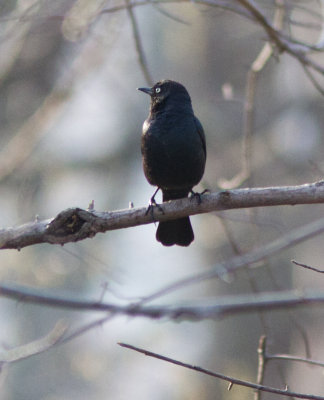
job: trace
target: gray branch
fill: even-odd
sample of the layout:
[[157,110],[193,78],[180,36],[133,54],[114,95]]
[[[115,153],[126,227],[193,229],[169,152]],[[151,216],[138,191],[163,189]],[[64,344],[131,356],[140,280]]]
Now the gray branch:
[[145,305],[140,302],[124,305],[120,305],[76,298],[54,294],[52,295],[39,289],[24,287],[12,284],[0,284],[0,296],[17,300],[24,303],[30,303],[59,308],[68,309],[75,311],[84,311],[109,312],[115,315],[126,315],[132,317],[145,317],[151,319],[158,319],[165,318],[180,321],[185,320],[194,321],[215,318],[221,318],[232,315],[260,311],[267,311],[279,309],[294,308],[300,306],[306,306],[320,304],[324,303],[324,291],[308,290],[300,291],[296,290],[280,291],[256,294],[247,294],[232,296],[225,296],[183,305],[179,304],[171,305]]
[[55,218],[39,221],[38,220],[16,227],[0,229],[0,249],[18,249],[38,243],[63,244],[94,237],[98,233],[103,233],[107,231],[147,224],[157,221],[164,221],[186,216],[223,210],[258,207],[305,204],[315,204],[324,203],[324,181],[297,186],[240,189],[224,191],[201,195],[201,204],[196,197],[176,200],[163,203],[163,214],[158,208],[154,206],[154,219],[145,207],[128,209],[109,212],[100,212],[92,210],[87,211],[79,208],[70,208],[61,212]]
[[266,386],[243,380],[232,377],[197,366],[188,364],[175,359],[164,356],[160,354],[156,353],[143,349],[137,347],[129,344],[119,342],[118,345],[125,348],[136,351],[145,355],[183,367],[198,372],[217,378],[227,381],[231,384],[228,388],[229,391],[233,384],[247,387],[262,391],[285,396],[289,397],[314,400],[324,400],[324,397],[317,395],[289,391],[288,388],[284,389],[280,389],[272,387]]

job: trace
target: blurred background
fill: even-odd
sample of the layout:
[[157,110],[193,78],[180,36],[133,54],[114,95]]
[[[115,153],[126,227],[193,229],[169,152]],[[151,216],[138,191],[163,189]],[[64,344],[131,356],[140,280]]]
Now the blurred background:
[[[154,82],[166,78],[182,82],[190,92],[195,112],[203,124],[207,139],[207,162],[205,176],[197,189],[218,190],[220,183],[238,174],[242,167],[242,146],[245,92],[248,70],[266,42],[266,33],[249,19],[202,2],[142,3],[130,13],[124,9],[129,2],[69,0],[1,0],[0,6],[0,223],[3,228],[52,217],[67,207],[86,208],[93,199],[97,211],[124,209],[133,201],[135,207],[146,206],[154,190],[147,182],[142,171],[140,145],[142,123],[148,114],[149,98],[135,89],[148,84],[139,62],[134,35],[137,27],[148,71]],[[323,309],[309,309],[234,316],[222,320],[180,323],[116,317],[65,344],[38,355],[2,368],[0,376],[0,400],[186,399],[250,399],[254,392],[235,386],[229,393],[225,382],[120,348],[116,343],[124,342],[242,379],[256,381],[258,340],[261,334],[267,334],[270,353],[289,353],[324,360],[323,331]],[[0,255],[0,277],[2,281],[40,288],[55,293],[122,304],[149,294],[181,278],[210,269],[216,263],[247,252],[323,215],[322,204],[212,213],[191,217],[196,241],[188,248],[165,248],[155,241],[155,224],[109,232],[81,242],[63,246],[37,245],[20,250],[1,250]],[[275,54],[257,77],[250,177],[241,187],[296,185],[323,179],[324,164],[323,121],[323,97],[307,77],[300,64],[289,56]],[[281,253],[255,268],[246,269],[226,279],[201,283],[156,300],[155,304],[171,304],[226,295],[296,288],[323,288],[324,282],[317,274],[292,266],[291,258],[323,269],[324,247],[321,235]],[[26,304],[0,298],[0,343],[3,351],[37,339],[48,333],[59,319],[64,319],[72,331],[100,318],[103,314],[71,312]],[[307,393],[324,393],[323,372],[318,368],[273,360],[267,367],[265,384]],[[283,28],[296,39],[315,44],[321,35],[321,9],[318,1],[282,1],[286,8]],[[257,1],[271,22],[276,8],[276,1]],[[315,60],[324,66],[324,56],[318,53]],[[264,394],[262,398],[269,399],[274,395]]]

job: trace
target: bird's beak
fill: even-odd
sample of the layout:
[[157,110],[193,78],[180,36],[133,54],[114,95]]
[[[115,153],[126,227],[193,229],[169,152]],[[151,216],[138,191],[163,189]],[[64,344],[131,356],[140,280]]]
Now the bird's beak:
[[151,88],[147,88],[143,87],[141,88],[137,88],[137,90],[141,91],[151,96],[153,93],[153,89]]

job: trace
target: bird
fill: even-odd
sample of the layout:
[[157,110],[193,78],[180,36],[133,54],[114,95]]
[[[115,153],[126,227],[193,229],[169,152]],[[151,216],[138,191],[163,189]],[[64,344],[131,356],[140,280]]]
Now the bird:
[[[157,82],[151,87],[142,87],[137,89],[151,96],[149,114],[143,124],[141,140],[141,149],[144,173],[148,182],[157,188],[150,201],[150,206],[156,205],[155,198],[156,193],[161,189],[163,202],[188,197],[189,193],[196,195],[191,189],[200,182],[204,173],[206,160],[206,141],[203,126],[194,114],[189,93],[183,85],[175,81],[167,79]],[[189,217],[184,217],[178,219],[160,222],[156,232],[156,239],[165,246],[177,245],[188,247],[195,238]]]

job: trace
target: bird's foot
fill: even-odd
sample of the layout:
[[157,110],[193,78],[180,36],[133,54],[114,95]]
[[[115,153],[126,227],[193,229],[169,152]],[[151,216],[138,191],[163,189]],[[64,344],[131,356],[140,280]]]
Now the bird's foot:
[[203,190],[200,194],[199,192],[194,192],[192,189],[190,192],[190,199],[197,198],[197,199],[199,206],[202,202],[202,200],[201,196],[206,193],[210,192],[209,189],[207,189]]
[[156,206],[161,213],[164,214],[164,210],[163,209],[160,205],[156,203],[155,196],[157,193],[159,189],[160,188],[158,188],[153,195],[150,200],[150,202],[145,214],[146,216],[150,211],[152,219],[155,223],[154,214],[154,206]]

